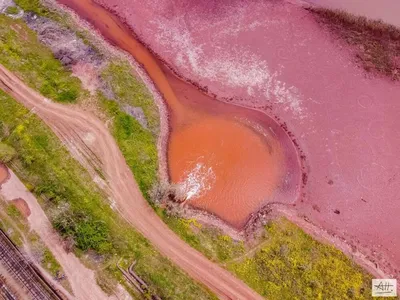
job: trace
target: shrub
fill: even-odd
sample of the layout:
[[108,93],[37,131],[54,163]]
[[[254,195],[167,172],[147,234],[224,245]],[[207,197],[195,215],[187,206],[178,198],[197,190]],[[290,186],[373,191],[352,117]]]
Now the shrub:
[[61,207],[61,210],[57,214],[53,221],[53,225],[61,234],[65,238],[70,236],[74,239],[74,243],[77,248],[85,251],[91,249],[101,253],[107,253],[111,251],[112,245],[109,239],[109,228],[104,222],[96,220],[87,213],[83,211],[75,212],[67,205]]
[[6,14],[12,15],[16,15],[18,14],[20,10],[19,11],[18,7],[14,6],[8,6],[5,11]]
[[16,155],[16,152],[14,148],[6,144],[0,142],[0,162],[3,163],[7,163],[11,161]]

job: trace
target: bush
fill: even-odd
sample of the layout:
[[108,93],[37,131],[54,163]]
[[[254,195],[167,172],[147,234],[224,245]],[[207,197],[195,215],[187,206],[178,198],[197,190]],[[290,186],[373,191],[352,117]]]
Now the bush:
[[112,248],[112,244],[110,241],[109,232],[109,228],[104,222],[96,220],[87,213],[81,211],[77,212],[72,210],[68,205],[64,205],[53,221],[53,225],[61,234],[64,238],[71,237],[73,238],[75,246],[84,251],[91,249],[96,251],[99,253],[109,253]]
[[16,152],[14,148],[6,144],[0,142],[0,162],[3,163],[7,163],[11,161],[16,155]]
[[6,14],[12,15],[16,15],[20,12],[19,11],[18,7],[14,6],[8,6],[5,11]]

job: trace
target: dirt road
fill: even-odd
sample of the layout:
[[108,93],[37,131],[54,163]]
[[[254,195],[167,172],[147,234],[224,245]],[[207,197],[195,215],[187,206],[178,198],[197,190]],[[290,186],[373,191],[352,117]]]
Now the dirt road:
[[[73,143],[76,148],[90,147],[93,152],[100,158],[107,181],[113,198],[121,215],[150,241],[160,252],[185,271],[192,277],[206,286],[222,299],[263,299],[241,281],[219,266],[211,262],[201,254],[189,246],[172,232],[158,217],[142,195],[133,176],[112,136],[102,122],[90,114],[71,107],[53,103],[28,87],[14,75],[2,66],[0,66],[0,87],[18,101],[28,108],[33,110],[67,144]],[[86,135],[92,135],[91,143],[86,145],[82,144]]]

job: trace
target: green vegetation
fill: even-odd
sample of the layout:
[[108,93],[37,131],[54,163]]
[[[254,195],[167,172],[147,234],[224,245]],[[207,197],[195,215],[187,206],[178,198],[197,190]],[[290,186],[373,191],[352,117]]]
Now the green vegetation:
[[33,12],[38,15],[46,17],[51,18],[59,22],[61,18],[60,14],[54,12],[49,9],[41,3],[41,0],[14,0],[14,4],[15,3],[22,9],[27,12]]
[[102,98],[102,105],[104,109],[113,120],[112,133],[118,144],[126,160],[128,165],[132,171],[141,190],[147,199],[149,199],[149,192],[150,190],[157,180],[158,159],[158,155],[156,143],[156,137],[148,130],[142,127],[137,120],[132,117],[121,110],[116,102]]
[[388,77],[394,80],[400,80],[400,31],[397,27],[383,23],[382,21],[369,20],[365,17],[352,15],[343,11],[311,7],[307,9],[312,12],[319,22],[326,26],[329,30],[342,39],[347,43],[352,46],[355,53],[357,62],[368,72],[374,72]]
[[20,212],[15,205],[12,204],[7,206],[7,215],[13,218],[13,219],[17,218],[21,218],[22,216]]
[[[121,61],[114,61],[105,68],[102,73],[102,78],[113,92],[117,101],[107,100],[101,93],[99,96],[103,109],[113,121],[112,133],[118,144],[144,196],[150,201],[149,191],[157,182],[158,159],[157,144],[157,137],[159,130],[159,116],[158,109],[144,84],[134,77],[132,73],[132,69],[128,63]],[[140,107],[143,111],[145,117],[148,124],[148,128],[144,128],[135,118],[122,111],[121,107],[126,106],[135,107]]]
[[0,14],[0,63],[20,76],[28,85],[37,90],[45,96],[56,101],[63,102],[75,102],[81,94],[81,84],[78,78],[72,77],[70,72],[66,71],[58,60],[55,59],[51,51],[37,40],[36,34],[28,28],[22,20],[15,20]]
[[21,11],[17,8],[19,7],[13,6],[8,6],[5,11],[6,14],[12,15],[16,15]]
[[43,253],[42,260],[42,265],[45,266],[46,270],[54,277],[58,276],[62,270],[61,266],[60,265],[51,252],[51,251],[46,248]]
[[341,252],[333,247],[317,242],[292,223],[283,218],[276,221],[270,222],[266,227],[266,238],[260,249],[250,255],[228,263],[228,268],[239,277],[262,295],[269,299],[363,299],[369,299],[371,294],[370,285],[371,276],[367,275]]
[[121,275],[116,267],[116,262],[119,257],[123,257],[127,263],[137,259],[136,272],[146,281],[150,284],[156,293],[165,298],[184,299],[205,299],[210,297],[207,291],[197,285],[157,252],[152,247],[141,235],[136,232],[112,210],[87,173],[69,154],[55,135],[34,115],[30,114],[28,110],[5,94],[0,91],[0,118],[3,128],[9,128],[9,134],[0,136],[4,143],[10,145],[16,149],[17,155],[10,166],[25,183],[34,187],[33,191],[42,202],[43,207],[53,223],[57,228],[60,216],[64,216],[68,220],[67,225],[59,228],[64,236],[74,240],[76,249],[84,251],[90,248],[102,254],[105,271],[110,275],[118,279]]
[[151,95],[142,82],[133,76],[132,68],[128,63],[121,61],[114,61],[105,68],[102,74],[102,78],[109,85],[116,97],[120,105],[129,105],[133,107],[138,107],[142,108],[150,130],[155,135],[157,135],[159,131],[159,116],[158,109]]
[[8,145],[0,142],[0,163],[8,163],[15,157],[16,153],[15,149]]
[[62,237],[66,238],[73,237],[73,239],[77,248],[84,251],[91,249],[93,249],[100,253],[110,253],[112,246],[109,236],[109,228],[102,222],[87,215],[85,211],[75,211],[68,206],[63,206],[59,208],[59,212],[53,217],[53,226],[60,232]]
[[157,211],[159,215],[169,227],[191,246],[204,254],[208,258],[213,261],[220,263],[223,263],[241,255],[245,252],[245,247],[243,242],[234,240],[229,236],[225,235],[218,229],[201,225],[194,219],[185,219],[170,215],[166,210],[160,209],[158,207]]
[[0,229],[2,229],[17,246],[23,246],[23,237],[21,234],[21,228],[15,226],[15,222],[13,220],[17,218],[18,219],[20,215],[19,211],[17,209],[14,205],[8,205],[0,196]]
[[258,244],[249,248],[243,243],[234,241],[230,237],[223,235],[220,231],[202,226],[194,220],[187,220],[168,215],[164,210],[159,209],[158,213],[171,228],[193,247],[205,254],[208,258],[221,264],[245,282],[256,291],[268,299],[369,299],[371,294],[370,287],[371,276],[367,274],[341,252],[333,247],[316,241],[298,227],[283,218],[278,220],[272,221],[266,226],[264,236]]

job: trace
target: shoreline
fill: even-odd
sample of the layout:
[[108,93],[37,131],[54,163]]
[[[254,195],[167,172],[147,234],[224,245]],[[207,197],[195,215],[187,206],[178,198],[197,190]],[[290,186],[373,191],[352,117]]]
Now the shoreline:
[[[103,38],[96,28],[95,28],[86,21],[81,19],[74,11],[62,5],[63,9],[67,10],[68,14],[72,15],[75,21],[83,25],[84,29],[89,29],[91,35],[96,41],[100,41],[102,45],[105,49],[114,51],[128,60],[142,79],[154,97],[159,107],[163,107],[160,111],[160,135],[158,140],[160,167],[160,179],[169,179],[167,157],[167,147],[169,135],[169,112],[166,104],[163,98],[159,93],[157,88],[147,74],[135,60],[123,50],[112,45]],[[307,229],[306,225],[311,223],[304,223],[302,218],[298,216],[298,212],[284,213],[288,219],[299,226],[314,238],[327,241],[345,253],[349,257],[361,265],[365,269],[376,274],[382,274],[379,268],[374,268],[372,260],[367,259],[364,254],[359,262],[354,256],[354,252],[352,252],[351,247],[348,242],[343,242],[343,246],[337,246],[336,241],[337,237],[334,236],[318,226],[314,225],[317,229],[313,228],[311,234]],[[164,64],[179,78],[196,86],[199,90],[217,100],[231,104],[228,99],[221,99],[216,97],[216,95],[209,93],[206,87],[201,87],[194,82],[179,75],[168,64]],[[300,158],[302,168],[306,169],[306,158],[303,154],[298,144],[294,142],[294,146],[301,152],[298,153]],[[251,108],[235,103],[234,105],[266,113],[258,108]],[[290,134],[286,127],[285,131],[293,141],[297,140]],[[285,123],[281,123],[278,117],[280,126],[286,126]],[[296,202],[304,196],[301,192],[299,198]],[[119,15],[105,7],[109,11],[118,16]],[[147,45],[142,43],[140,39],[137,39],[148,49]],[[303,176],[303,181],[307,182],[307,178]],[[212,218],[212,215],[206,212],[207,216]],[[126,24],[125,20],[119,17],[124,24]],[[272,116],[276,122],[277,116]],[[280,209],[276,211],[282,213]],[[198,212],[198,210],[194,210],[194,213]],[[264,210],[260,208],[259,212]],[[306,177],[308,173],[304,173]],[[347,247],[348,250],[343,250]],[[155,55],[153,51],[150,52]]]
[[[46,0],[47,2],[52,3],[51,7],[57,10],[60,6],[62,11],[65,11],[72,16],[74,21],[88,31],[90,35],[96,42],[95,46],[101,45],[101,49],[106,53],[110,50],[114,54],[128,60],[134,69],[153,96],[156,102],[158,107],[161,107],[160,114],[160,135],[158,141],[159,170],[160,184],[166,183],[170,185],[170,176],[168,168],[168,145],[171,127],[170,124],[170,109],[164,98],[159,91],[142,65],[136,61],[134,57],[125,50],[119,48],[102,35],[97,28],[96,28],[86,20],[82,19],[74,10],[63,4],[58,3],[56,0]],[[250,111],[256,112],[270,118],[281,128],[288,139],[291,143],[291,146],[296,153],[296,158],[302,173],[300,182],[298,183],[299,189],[297,196],[293,203],[299,202],[304,195],[302,192],[306,184],[307,173],[306,169],[306,158],[295,138],[288,129],[285,122],[281,122],[279,116],[271,115],[266,112],[256,108],[234,103],[230,103],[229,99],[219,98],[214,94],[208,92],[207,88],[201,86],[179,74],[174,68],[168,64],[147,45],[138,36],[128,24],[122,19],[121,21],[129,32],[154,58],[157,63],[161,63],[179,80],[187,84],[194,86],[197,91],[209,97],[214,101],[218,101],[228,105],[232,105]],[[251,214],[246,222],[240,229],[236,228],[220,218],[207,211],[186,205],[184,209],[180,209],[181,216],[185,218],[191,218],[197,216],[202,216],[201,219],[205,225],[217,227],[224,232],[237,237],[245,235],[247,228],[252,227],[252,218],[260,213],[268,203],[263,203],[259,209]],[[104,9],[108,12],[119,18],[113,11],[96,3],[94,4]],[[166,204],[165,202],[160,204]]]
[[98,46],[105,55],[110,54],[127,61],[134,71],[133,75],[141,80],[152,96],[159,110],[160,120],[160,124],[159,133],[157,137],[157,143],[159,163],[158,173],[160,181],[169,182],[169,178],[167,158],[167,146],[170,132],[169,117],[169,111],[165,101],[155,85],[147,73],[142,67],[130,54],[107,41],[95,27],[85,20],[79,17],[76,12],[65,5],[59,3],[55,0],[43,0],[45,5],[55,10],[68,15],[72,18],[73,22],[77,24],[87,32],[97,48]]

